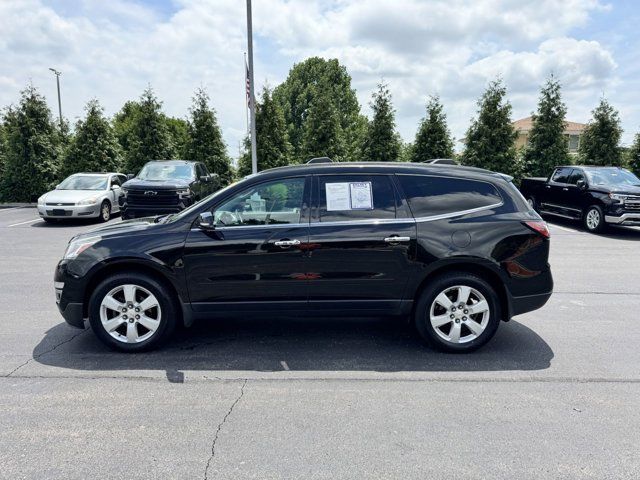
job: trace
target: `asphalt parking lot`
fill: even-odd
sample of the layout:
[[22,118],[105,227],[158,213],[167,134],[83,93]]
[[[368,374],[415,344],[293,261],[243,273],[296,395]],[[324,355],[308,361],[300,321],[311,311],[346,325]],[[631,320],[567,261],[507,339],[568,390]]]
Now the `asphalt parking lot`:
[[160,351],[135,355],[116,354],[103,347],[90,332],[67,327],[56,308],[52,283],[53,270],[71,235],[97,226],[85,223],[51,226],[38,219],[33,207],[0,211],[0,478],[258,478],[404,478],[519,478],[640,478],[640,258],[640,229],[615,229],[603,235],[589,235],[570,222],[552,223],[552,266],[556,284],[554,295],[544,308],[502,324],[495,338],[481,351],[468,355],[447,355],[425,348],[403,323],[387,319],[290,319],[223,321],[195,324]]

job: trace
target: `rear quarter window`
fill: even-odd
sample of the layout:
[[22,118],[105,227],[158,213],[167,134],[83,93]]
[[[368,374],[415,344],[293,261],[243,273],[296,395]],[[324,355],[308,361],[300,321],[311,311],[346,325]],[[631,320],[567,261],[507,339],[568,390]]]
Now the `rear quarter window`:
[[487,182],[458,178],[421,175],[398,175],[397,177],[406,197],[414,217],[426,217],[438,215],[449,214],[500,204],[502,202],[502,198],[495,186]]

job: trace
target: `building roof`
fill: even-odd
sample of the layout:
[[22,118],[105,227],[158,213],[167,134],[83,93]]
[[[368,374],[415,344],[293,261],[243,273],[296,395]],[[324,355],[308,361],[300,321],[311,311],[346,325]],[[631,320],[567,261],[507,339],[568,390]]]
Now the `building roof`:
[[[525,118],[514,121],[512,124],[518,133],[527,133],[531,131],[533,126],[533,117],[530,116]],[[581,134],[585,129],[587,125],[583,123],[574,122],[570,121],[565,121],[565,134]]]

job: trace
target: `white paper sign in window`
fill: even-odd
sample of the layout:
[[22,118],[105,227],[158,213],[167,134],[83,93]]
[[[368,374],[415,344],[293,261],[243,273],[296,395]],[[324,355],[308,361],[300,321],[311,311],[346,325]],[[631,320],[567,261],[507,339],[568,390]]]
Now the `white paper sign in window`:
[[327,211],[333,211],[350,210],[349,183],[329,183],[325,184]]
[[350,188],[350,192],[351,208],[355,210],[373,210],[372,187],[371,182],[353,182],[349,184]]

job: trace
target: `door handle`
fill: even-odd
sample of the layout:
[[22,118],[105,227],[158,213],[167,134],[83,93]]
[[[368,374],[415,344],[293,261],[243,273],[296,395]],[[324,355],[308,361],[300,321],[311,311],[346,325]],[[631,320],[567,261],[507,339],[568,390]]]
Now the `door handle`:
[[563,187],[563,191],[568,191],[568,188],[567,187]]
[[406,236],[399,236],[396,235],[384,238],[385,243],[396,244],[394,243],[408,242],[410,241],[410,237]]
[[288,247],[300,245],[300,240],[295,239],[293,240],[283,240],[277,241],[273,244],[282,248],[288,248]]
[[550,185],[546,185],[545,188],[549,189],[552,187]]

